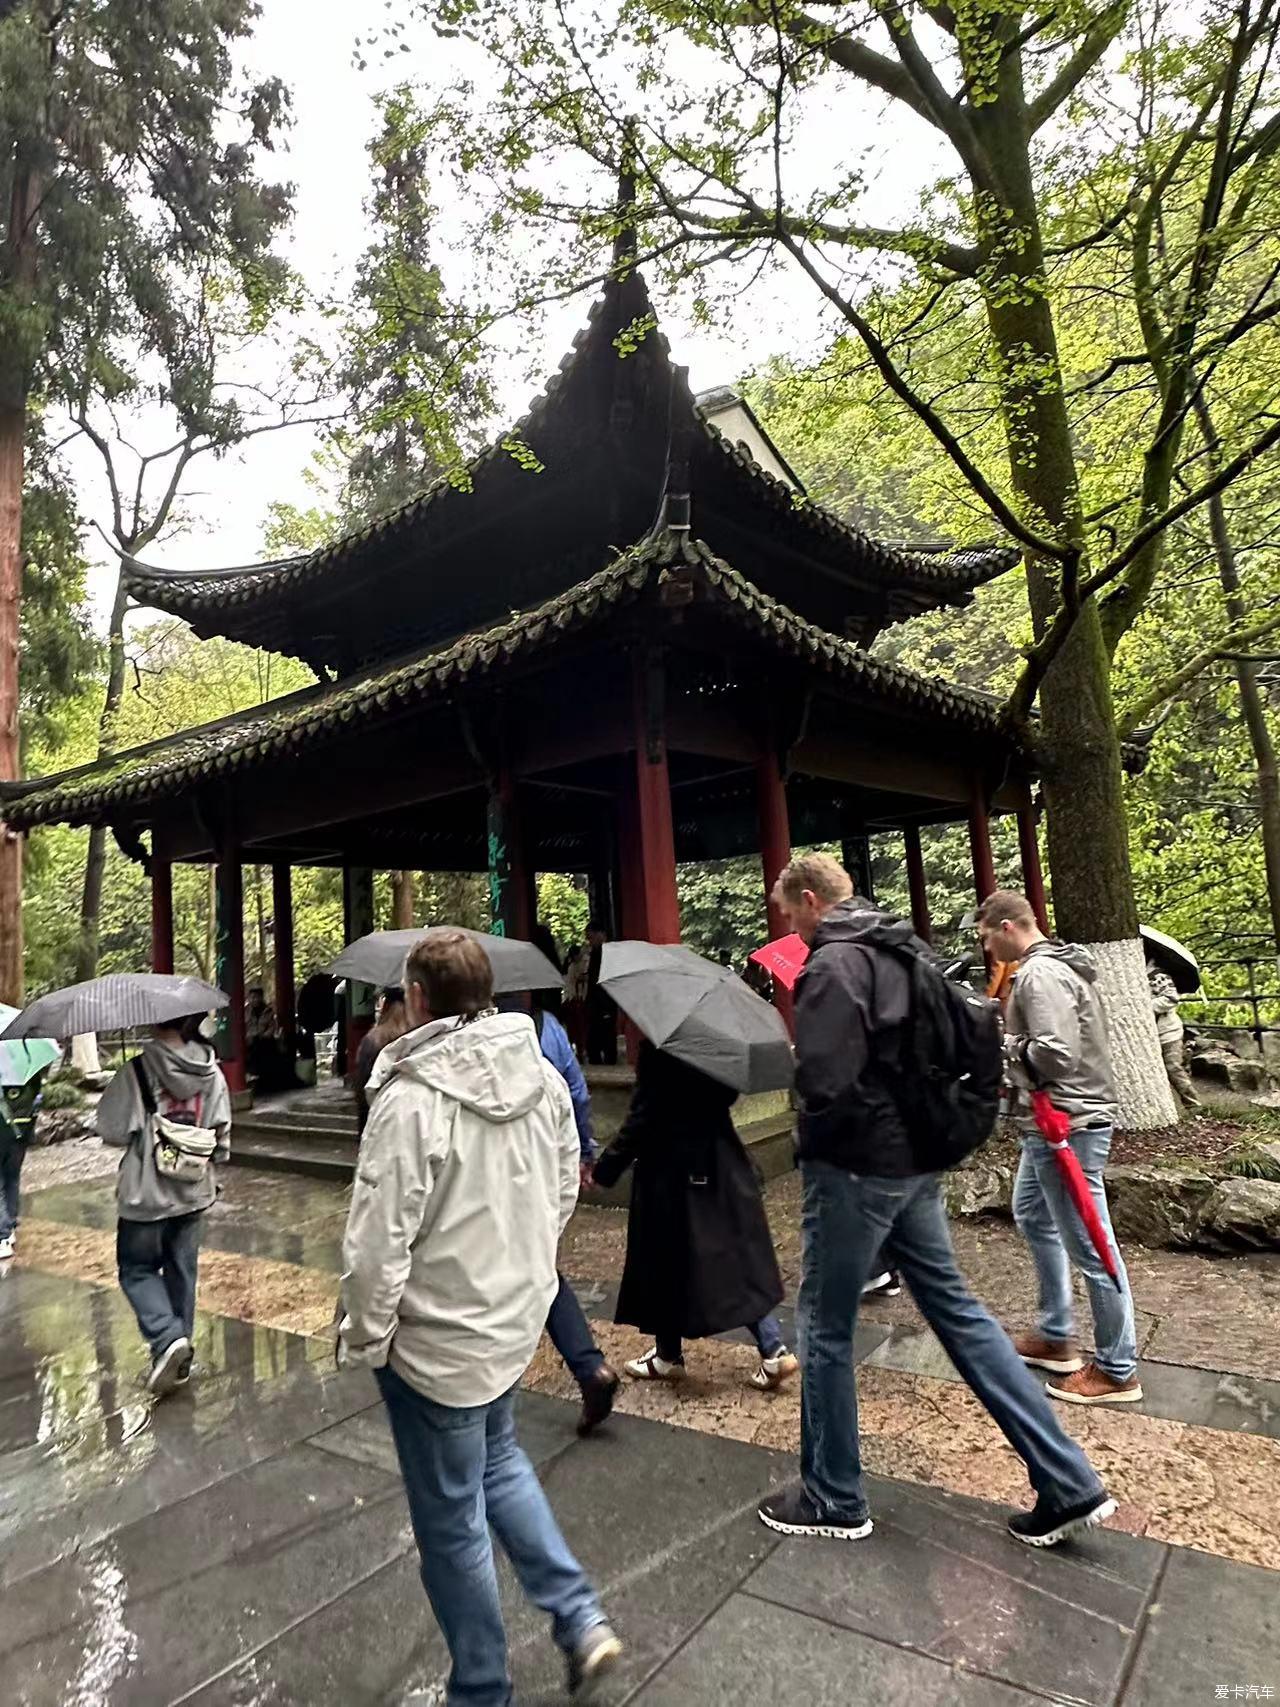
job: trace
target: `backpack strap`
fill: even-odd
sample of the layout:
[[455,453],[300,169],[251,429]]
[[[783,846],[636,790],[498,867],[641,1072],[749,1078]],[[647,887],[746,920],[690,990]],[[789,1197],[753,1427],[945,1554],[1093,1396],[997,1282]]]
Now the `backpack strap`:
[[144,1112],[150,1118],[158,1112],[155,1096],[141,1056],[134,1056],[130,1064],[139,1092]]

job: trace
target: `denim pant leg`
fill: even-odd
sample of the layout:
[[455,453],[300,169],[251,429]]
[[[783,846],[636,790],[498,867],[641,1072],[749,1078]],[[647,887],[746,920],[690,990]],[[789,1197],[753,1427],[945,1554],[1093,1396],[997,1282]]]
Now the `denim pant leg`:
[[526,1597],[553,1617],[553,1639],[567,1653],[574,1651],[587,1631],[605,1620],[599,1601],[564,1539],[539,1480],[517,1440],[514,1423],[515,1389],[489,1406],[486,1421],[486,1462],[484,1474],[484,1500],[489,1524],[511,1562]]
[[775,1315],[771,1313],[754,1323],[747,1324],[762,1358],[770,1358],[775,1356],[783,1349],[785,1342],[780,1325]]
[[1102,1489],[1098,1477],[1075,1441],[1066,1433],[1042,1387],[1025,1366],[1004,1331],[968,1289],[956,1263],[937,1175],[913,1181],[909,1200],[897,1220],[891,1240],[892,1253],[921,1312],[960,1373],[1027,1466],[1030,1482],[1037,1493],[1061,1509],[1091,1498]]
[[1117,1263],[1121,1289],[1117,1291],[1087,1233],[1047,1144],[1035,1138],[1026,1141],[1045,1198],[1056,1222],[1067,1256],[1084,1278],[1089,1296],[1094,1327],[1095,1361],[1104,1372],[1118,1381],[1128,1380],[1137,1369],[1136,1330],[1132,1297],[1127,1275],[1111,1225],[1103,1172],[1111,1149],[1112,1129],[1104,1126],[1073,1132],[1069,1141],[1082,1170]]
[[143,1222],[121,1219],[117,1226],[117,1265],[120,1284],[134,1311],[140,1330],[155,1358],[186,1333],[185,1324],[175,1313],[164,1275],[164,1222]]
[[580,1302],[569,1283],[562,1274],[558,1274],[559,1288],[548,1313],[546,1330],[557,1352],[579,1385],[586,1385],[604,1364],[604,1357],[596,1345]]
[[1057,1224],[1029,1146],[1039,1141],[1028,1137],[1023,1144],[1013,1191],[1012,1208],[1015,1221],[1029,1248],[1037,1273],[1039,1301],[1037,1328],[1044,1338],[1059,1342],[1074,1338],[1075,1329],[1070,1266]]
[[454,1408],[437,1405],[418,1393],[388,1367],[375,1372],[388,1413],[404,1482],[421,1566],[421,1579],[453,1660],[447,1695],[448,1707],[507,1707],[513,1698],[492,1547],[486,1517],[484,1491],[488,1406]]
[[862,1287],[873,1270],[893,1212],[864,1203],[862,1180],[825,1162],[802,1162],[804,1254],[797,1312],[798,1349],[801,1361],[801,1475],[804,1487],[821,1514],[834,1521],[862,1522],[868,1513],[859,1450],[853,1340]]
[[20,1177],[27,1145],[11,1133],[0,1127],[0,1239],[11,1237],[18,1227],[20,1198]]
[[193,1337],[197,1281],[198,1256],[202,1233],[203,1211],[191,1215],[176,1217],[162,1223],[163,1239],[164,1280],[174,1315],[183,1324],[183,1332],[189,1340]]

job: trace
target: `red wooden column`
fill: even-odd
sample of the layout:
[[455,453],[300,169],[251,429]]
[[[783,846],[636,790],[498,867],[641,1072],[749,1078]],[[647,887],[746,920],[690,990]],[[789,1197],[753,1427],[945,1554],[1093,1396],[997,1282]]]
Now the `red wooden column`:
[[928,901],[927,888],[919,827],[912,825],[905,825],[903,831],[905,862],[913,927],[917,936],[927,942],[931,941],[931,919]]
[[674,943],[680,940],[680,919],[676,873],[674,834],[662,698],[663,666],[659,655],[637,653],[633,660],[633,704],[636,774],[636,821],[640,874],[639,890],[642,896],[646,939],[658,943]]
[[979,906],[997,887],[987,808],[981,781],[976,778],[972,781],[969,810],[969,833],[976,898]]
[[217,985],[229,996],[229,1005],[218,1012],[219,1053],[229,1088],[234,1092],[244,1091],[246,1083],[245,994],[242,868],[238,849],[231,849],[223,854],[217,865],[216,876],[217,921],[216,927]]
[[[789,815],[784,776],[776,754],[770,746],[757,760],[757,794],[760,850],[765,893],[768,936],[772,939],[785,935],[787,927],[783,915],[772,899],[776,881],[791,858]],[[775,1005],[790,1030],[794,1024],[794,1003],[792,993],[775,980],[774,993]]]
[[1017,819],[1024,892],[1034,911],[1039,927],[1046,935],[1051,933],[1044,882],[1040,859],[1035,812],[1029,799],[1017,812]]
[[272,867],[274,970],[274,1007],[286,1055],[292,1060],[295,1052],[296,1012],[293,905],[292,900],[291,867],[287,862],[276,862]]
[[153,856],[151,864],[151,970],[156,973],[172,973],[174,969],[174,940],[172,870],[170,862]]

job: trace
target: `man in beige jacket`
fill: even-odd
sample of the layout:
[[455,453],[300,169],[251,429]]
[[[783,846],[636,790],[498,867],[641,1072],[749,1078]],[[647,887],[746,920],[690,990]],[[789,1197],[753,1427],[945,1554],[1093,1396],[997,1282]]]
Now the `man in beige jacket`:
[[373,1367],[389,1414],[421,1558],[421,1577],[454,1661],[446,1698],[451,1707],[506,1707],[513,1697],[489,1531],[497,1536],[529,1598],[553,1616],[553,1637],[567,1657],[570,1693],[587,1700],[622,1652],[593,1591],[567,1546],[513,1427],[515,1390],[533,1355],[557,1287],[556,1246],[578,1196],[579,1143],[565,1082],[543,1058],[530,1017],[493,1010],[491,969],[482,947],[459,931],[425,937],[408,956],[404,986],[411,1030],[382,1050],[369,1083],[371,1104],[344,1243],[342,1361]]

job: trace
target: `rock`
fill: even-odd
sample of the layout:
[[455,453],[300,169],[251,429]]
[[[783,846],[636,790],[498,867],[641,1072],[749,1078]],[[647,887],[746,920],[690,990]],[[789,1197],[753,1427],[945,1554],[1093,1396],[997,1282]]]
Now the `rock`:
[[1254,1097],[1250,1099],[1253,1105],[1261,1108],[1274,1109],[1280,1108],[1280,1090],[1273,1090]]
[[1204,1213],[1215,1190],[1216,1180],[1205,1172],[1122,1165],[1107,1169],[1108,1197],[1114,1226],[1120,1241],[1130,1240],[1152,1247],[1191,1248],[1197,1244]]
[[952,1171],[945,1176],[943,1189],[947,1213],[953,1216],[976,1216],[989,1213],[1007,1215],[1011,1213],[1014,1170],[1006,1165],[978,1162]]
[[1216,1187],[1202,1217],[1199,1243],[1227,1249],[1280,1249],[1280,1183],[1240,1177],[1223,1179]]
[[1262,1060],[1274,1077],[1280,1077],[1280,1032],[1263,1032],[1262,1043]]
[[38,1147],[78,1141],[93,1134],[95,1127],[94,1112],[89,1109],[64,1109],[38,1112],[33,1143]]
[[1251,1095],[1270,1089],[1269,1075],[1259,1061],[1245,1061],[1221,1044],[1214,1044],[1194,1055],[1190,1064],[1193,1076],[1204,1081],[1220,1085],[1240,1094]]
[[1255,1061],[1260,1060],[1260,1051],[1258,1041],[1253,1032],[1243,1028],[1238,1028],[1226,1033],[1222,1040],[1229,1051],[1246,1060]]

